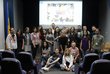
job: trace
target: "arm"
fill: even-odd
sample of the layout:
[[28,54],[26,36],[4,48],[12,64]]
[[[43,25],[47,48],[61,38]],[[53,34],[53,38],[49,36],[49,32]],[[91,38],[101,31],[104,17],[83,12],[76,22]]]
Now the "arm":
[[53,43],[51,41],[47,39],[47,34],[46,37],[46,42],[50,43],[51,44]]
[[61,59],[59,57],[50,64],[54,64],[56,63]]
[[23,40],[22,45],[22,49],[24,49],[24,37],[23,39],[22,42]]
[[94,35],[92,38],[91,47],[91,52],[93,49],[93,43],[94,37],[93,39]]
[[15,49],[17,49],[17,36],[15,34],[15,42],[16,44]]
[[60,47],[62,54],[63,52],[63,48],[61,44],[60,43]]
[[80,50],[82,50],[82,41],[81,39],[80,46]]
[[87,50],[90,50],[91,46],[90,41],[89,39],[89,49]]
[[51,45],[52,43],[52,41],[50,41],[46,39],[46,42],[50,43]]
[[51,55],[48,59],[46,64],[49,65],[50,63],[50,61],[52,57]]
[[77,53],[74,60],[75,62],[73,63],[76,63],[76,61],[79,56],[79,49],[77,47],[77,52],[75,53]]
[[34,47],[35,49],[35,43],[33,37],[33,33],[31,33],[31,40]]
[[7,50],[8,48],[10,51],[11,47],[10,40],[10,36],[8,35],[6,39]]
[[101,49],[102,51],[105,43],[104,42],[104,36],[102,39]]

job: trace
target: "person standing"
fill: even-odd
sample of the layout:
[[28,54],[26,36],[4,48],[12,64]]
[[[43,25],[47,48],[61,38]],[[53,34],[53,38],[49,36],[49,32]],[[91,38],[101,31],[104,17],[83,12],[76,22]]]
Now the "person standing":
[[55,52],[54,51],[53,47],[54,43],[54,35],[52,33],[52,29],[50,28],[49,27],[48,32],[46,36],[46,42],[48,42],[50,49],[51,53]]
[[6,40],[7,49],[10,50],[14,51],[16,55],[17,51],[16,53],[17,49],[17,36],[16,36],[14,28],[12,28],[11,27],[10,32],[7,37]]
[[84,31],[83,36],[80,43],[80,50],[81,50],[83,54],[83,58],[84,56],[87,52],[88,51],[90,50],[90,37],[88,36],[88,32],[86,31]]
[[19,29],[18,29],[16,34],[17,36],[17,48],[18,46],[17,51],[18,49],[17,53],[18,52],[24,51],[24,37],[22,31]]
[[35,27],[34,26],[33,31],[31,34],[32,46],[32,51],[33,59],[35,59],[36,55],[37,54],[38,54],[39,47],[40,41],[39,42],[40,39],[38,31],[37,33],[37,28]]
[[70,30],[68,38],[69,40],[69,46],[70,48],[71,44],[72,41],[76,42],[77,40],[76,41],[77,37],[77,34],[75,30],[75,27],[71,27]]
[[93,35],[92,40],[92,47],[91,51],[95,53],[100,54],[102,48],[104,44],[104,36],[100,34],[100,32],[98,28],[97,28],[95,32],[97,34]]
[[58,38],[59,46],[61,54],[62,53],[64,53],[65,49],[66,47],[67,49],[68,42],[68,38],[64,31],[62,31],[61,30],[60,35]]
[[25,33],[23,34],[24,38],[24,50],[28,52],[32,51],[31,50],[31,42],[32,44],[31,39],[31,33],[30,35],[29,30],[30,32],[29,27],[26,27],[25,29]]

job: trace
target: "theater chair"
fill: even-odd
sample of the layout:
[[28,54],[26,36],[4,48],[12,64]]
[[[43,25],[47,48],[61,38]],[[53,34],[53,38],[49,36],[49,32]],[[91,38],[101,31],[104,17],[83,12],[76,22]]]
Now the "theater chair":
[[98,54],[92,53],[88,53],[90,54],[86,54],[84,57],[84,59],[82,63],[80,63],[78,71],[78,74],[80,74],[87,73],[90,69],[91,65],[95,60],[99,59],[99,58]]
[[99,59],[99,60],[94,61],[91,66],[91,68],[89,72],[86,74],[110,74],[110,60],[103,59]]
[[14,52],[9,50],[6,50],[1,52],[2,54],[2,58],[15,58],[15,53]]
[[35,69],[37,69],[33,61],[32,54],[28,52],[19,52],[17,56],[17,58],[21,63],[22,67],[27,73],[32,74],[37,74],[37,70]]
[[23,69],[22,71],[21,63],[19,62],[20,61],[14,58],[4,58],[3,60],[2,58],[1,65],[1,74],[26,74],[26,73]]
[[106,59],[110,60],[110,52],[106,52],[102,54],[102,59]]

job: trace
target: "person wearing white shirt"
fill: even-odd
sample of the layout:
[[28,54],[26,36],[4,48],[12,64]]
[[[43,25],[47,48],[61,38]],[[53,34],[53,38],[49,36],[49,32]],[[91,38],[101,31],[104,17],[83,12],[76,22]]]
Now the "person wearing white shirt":
[[10,50],[14,51],[16,54],[17,48],[17,38],[15,33],[13,32],[15,32],[13,27],[12,29],[11,27],[10,32],[7,37],[6,40],[7,49]]
[[70,71],[74,71],[74,67],[73,62],[74,59],[70,52],[70,51],[67,47],[64,52],[64,54],[62,60],[62,65],[60,65],[61,69],[63,70]]

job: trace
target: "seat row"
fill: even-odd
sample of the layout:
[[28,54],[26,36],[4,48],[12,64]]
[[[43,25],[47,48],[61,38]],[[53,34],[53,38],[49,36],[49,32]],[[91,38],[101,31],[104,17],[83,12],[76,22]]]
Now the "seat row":
[[35,62],[33,61],[32,54],[28,52],[19,52],[16,57],[15,54],[13,51],[6,50],[4,51],[0,51],[0,62],[1,72],[0,70],[1,74],[37,74],[37,68]]
[[99,59],[99,55],[95,53],[90,53],[85,55],[83,60],[82,63],[80,63],[78,71],[78,74],[110,74],[110,52],[105,52],[107,53],[103,53],[101,57]]

